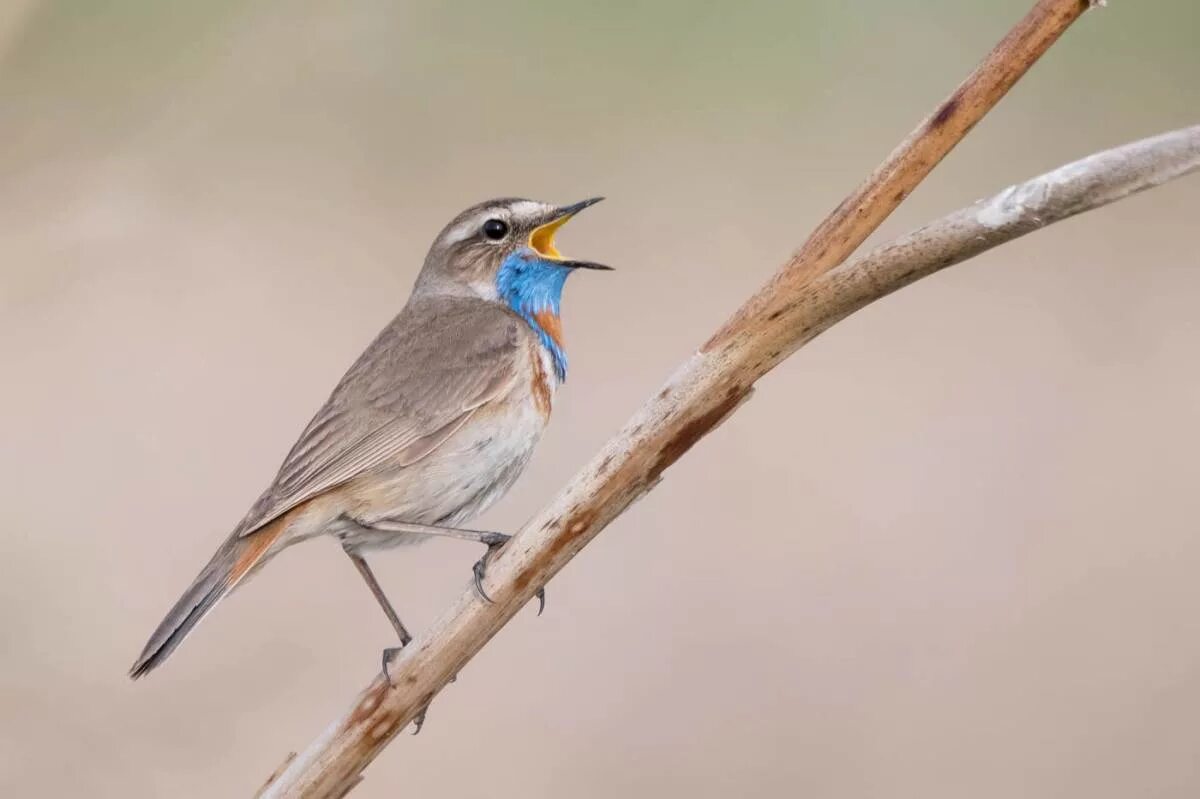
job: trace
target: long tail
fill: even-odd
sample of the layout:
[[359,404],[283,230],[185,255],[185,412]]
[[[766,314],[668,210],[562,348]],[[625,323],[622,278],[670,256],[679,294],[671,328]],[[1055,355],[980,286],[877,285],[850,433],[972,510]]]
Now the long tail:
[[137,679],[160,665],[180,644],[217,603],[240,583],[272,550],[272,546],[288,526],[288,514],[249,535],[240,536],[236,533],[227,539],[154,631],[129,673],[132,679]]

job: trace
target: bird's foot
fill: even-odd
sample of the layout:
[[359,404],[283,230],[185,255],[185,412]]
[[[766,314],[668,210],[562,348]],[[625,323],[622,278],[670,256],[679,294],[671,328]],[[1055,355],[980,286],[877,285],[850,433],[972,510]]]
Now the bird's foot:
[[413,721],[414,727],[412,735],[416,735],[420,733],[426,720],[427,713],[430,705],[427,705],[421,709]]
[[395,647],[389,647],[382,650],[382,673],[387,681],[390,688],[394,688],[395,684],[390,673],[389,669],[391,661],[403,650],[403,645]]
[[[493,600],[486,592],[483,586],[483,579],[486,572],[487,563],[495,552],[511,539],[510,535],[499,533],[486,533],[487,539],[480,541],[487,546],[487,552],[473,565],[474,584],[476,591],[485,602],[492,604]],[[545,587],[538,589],[535,595],[539,601],[539,606],[537,615],[541,615],[545,607]]]
[[401,637],[401,642],[399,646],[389,647],[382,650],[382,673],[387,681],[390,688],[394,688],[395,684],[391,676],[389,669],[391,663],[412,640],[412,637],[406,633]]
[[[395,684],[389,672],[389,667],[391,662],[404,648],[411,640],[411,638],[399,646],[386,648],[382,652],[382,668],[383,674],[388,683],[390,688],[394,688]],[[413,720],[414,728],[412,735],[418,735],[424,726],[429,708],[429,704],[426,704],[419,712]],[[454,675],[450,681],[452,682],[456,681],[457,675]]]

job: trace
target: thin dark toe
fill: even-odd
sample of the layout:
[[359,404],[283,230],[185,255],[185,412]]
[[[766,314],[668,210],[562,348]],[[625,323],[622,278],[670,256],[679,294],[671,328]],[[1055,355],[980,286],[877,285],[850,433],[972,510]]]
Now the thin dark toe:
[[542,615],[546,605],[545,588],[543,587],[538,589],[535,595],[539,602],[539,605],[537,613],[538,616]]
[[475,589],[483,600],[489,604],[494,604],[492,599],[486,592],[483,587],[483,578],[486,570],[485,559],[482,558],[476,562],[473,568],[474,582]]
[[385,648],[382,652],[382,672],[387,680],[390,687],[396,687],[390,674],[389,667],[392,660],[403,650],[406,643],[398,647],[393,647]]
[[424,725],[429,706],[424,707],[416,717],[413,722],[415,728],[412,735],[416,735],[420,733]]

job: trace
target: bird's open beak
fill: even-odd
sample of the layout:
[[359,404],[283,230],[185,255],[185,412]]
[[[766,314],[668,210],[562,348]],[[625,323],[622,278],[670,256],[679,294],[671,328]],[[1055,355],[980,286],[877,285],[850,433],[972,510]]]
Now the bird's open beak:
[[550,220],[534,229],[530,235],[529,246],[545,259],[557,262],[561,266],[568,268],[582,268],[598,270],[611,270],[612,267],[592,262],[566,259],[555,247],[554,238],[557,231],[577,213],[601,201],[603,197],[595,197],[573,204],[556,208],[552,213]]

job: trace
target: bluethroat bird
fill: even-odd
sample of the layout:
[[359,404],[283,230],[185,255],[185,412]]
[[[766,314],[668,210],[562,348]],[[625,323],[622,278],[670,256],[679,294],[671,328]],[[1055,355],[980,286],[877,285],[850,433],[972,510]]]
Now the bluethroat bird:
[[[567,259],[555,248],[554,235],[567,220],[602,198],[595,198],[563,207],[521,199],[497,199],[466,209],[444,228],[430,248],[407,304],[349,369],[289,452],[271,484],[154,631],[129,673],[135,679],[160,665],[219,601],[286,547],[320,535],[334,535],[374,595],[400,638],[400,646],[385,650],[383,662],[412,639],[364,559],[364,552],[444,536],[482,543],[491,552],[509,538],[504,534],[459,528],[502,496],[522,472],[547,422],[556,390],[568,374],[559,310],[565,280],[576,269],[609,269],[601,264]],[[476,587],[485,600],[481,580],[487,554],[475,566]]]

